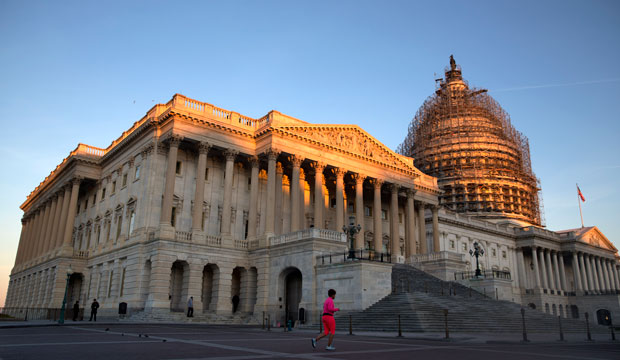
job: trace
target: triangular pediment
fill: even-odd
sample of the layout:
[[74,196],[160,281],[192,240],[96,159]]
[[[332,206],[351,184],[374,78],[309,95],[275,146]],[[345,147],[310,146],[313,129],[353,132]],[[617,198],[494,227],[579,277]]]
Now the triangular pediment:
[[413,158],[400,155],[396,153],[356,125],[313,125],[293,126],[282,125],[278,126],[274,126],[274,130],[298,138],[326,147],[339,150],[348,153],[389,166],[398,168],[420,174],[420,171],[413,166]]
[[587,244],[593,246],[605,249],[616,252],[617,250],[615,247],[602,233],[597,227],[593,227],[577,235],[576,240]]

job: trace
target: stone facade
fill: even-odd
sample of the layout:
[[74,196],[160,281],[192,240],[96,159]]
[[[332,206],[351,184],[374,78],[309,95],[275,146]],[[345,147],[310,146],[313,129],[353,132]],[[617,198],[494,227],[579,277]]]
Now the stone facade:
[[[505,277],[491,288],[501,287],[501,297],[543,308],[545,304],[596,308],[597,299],[617,298],[619,286],[617,251],[595,227],[560,233],[508,223],[500,224],[464,216],[438,206],[440,193],[436,178],[424,174],[413,166],[413,159],[393,152],[355,125],[314,125],[274,111],[257,120],[176,94],[168,103],[157,105],[105,149],[80,144],[29,196],[23,205],[22,232],[7,295],[6,307],[60,308],[68,279],[67,303],[89,304],[95,297],[101,304],[100,315],[116,317],[120,302],[128,305],[128,315],[185,312],[188,297],[193,296],[195,313],[214,319],[237,318],[255,322],[263,312],[275,320],[298,319],[301,308],[306,322],[316,322],[328,287],[337,288],[342,309],[360,311],[391,292],[391,263],[407,263],[449,280],[469,281],[466,272],[475,268],[468,254],[475,240],[487,251],[481,261],[484,269]],[[350,244],[341,229],[352,215],[362,228],[351,243],[359,259],[352,261],[346,257]],[[573,281],[573,272],[584,275],[583,283]],[[574,258],[586,261],[577,272]]]

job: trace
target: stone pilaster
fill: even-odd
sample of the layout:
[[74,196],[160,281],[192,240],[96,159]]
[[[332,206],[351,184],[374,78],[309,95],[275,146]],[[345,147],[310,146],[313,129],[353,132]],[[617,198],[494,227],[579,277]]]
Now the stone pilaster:
[[[172,134],[169,138],[169,143],[168,158],[166,170],[165,185],[164,191],[161,211],[160,224],[169,227],[171,226],[172,207],[176,176],[176,167],[178,151],[178,148],[183,138],[177,135]],[[168,229],[168,232],[172,230]]]
[[314,173],[315,177],[314,182],[314,227],[321,229],[325,228],[323,217],[324,213],[325,203],[323,191],[323,171],[325,167],[325,163],[316,162],[311,165],[314,169]]
[[169,289],[171,277],[172,258],[165,255],[159,254],[151,258],[151,275],[148,298],[146,305],[147,308],[163,308],[170,309],[170,304],[169,296],[170,294],[170,289]]

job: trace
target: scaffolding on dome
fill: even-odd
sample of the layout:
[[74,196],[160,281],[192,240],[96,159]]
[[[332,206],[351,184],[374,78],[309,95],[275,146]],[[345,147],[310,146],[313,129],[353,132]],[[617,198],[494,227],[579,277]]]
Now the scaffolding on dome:
[[451,57],[451,64],[446,68],[445,79],[437,79],[438,87],[435,93],[424,102],[409,125],[407,135],[396,151],[401,154],[413,157],[415,166],[427,174],[438,177],[440,186],[444,192],[440,197],[441,204],[453,210],[487,218],[512,218],[541,226],[541,208],[539,204],[539,183],[531,168],[531,164],[528,139],[512,126],[509,116],[485,89],[470,88],[462,78],[461,69]]

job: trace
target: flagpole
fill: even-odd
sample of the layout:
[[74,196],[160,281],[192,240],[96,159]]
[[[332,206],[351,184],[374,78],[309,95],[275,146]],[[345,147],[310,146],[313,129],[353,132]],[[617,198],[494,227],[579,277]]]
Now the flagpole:
[[581,201],[579,193],[579,188],[577,183],[576,186],[578,191],[577,195],[579,207],[581,222],[581,228],[584,228],[583,218],[582,214]]

